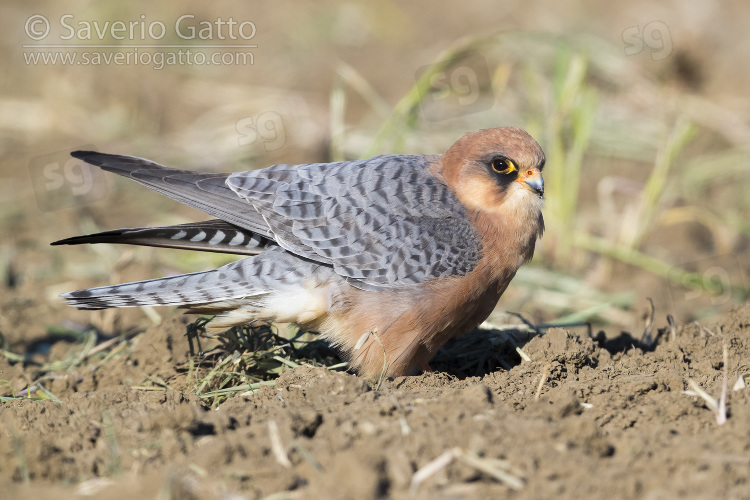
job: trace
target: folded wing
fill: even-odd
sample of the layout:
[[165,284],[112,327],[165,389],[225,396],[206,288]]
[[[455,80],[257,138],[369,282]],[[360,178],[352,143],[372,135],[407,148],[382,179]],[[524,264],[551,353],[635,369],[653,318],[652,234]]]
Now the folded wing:
[[[203,174],[168,168],[142,158],[78,151],[73,156],[112,172],[131,178],[147,187],[273,242],[299,257],[330,266],[353,285],[362,288],[376,288],[419,283],[431,278],[465,275],[474,268],[479,259],[481,243],[463,207],[449,188],[431,173],[427,166],[438,157],[395,155],[376,156],[367,160],[299,165],[276,165],[265,169],[231,174]],[[137,228],[119,233],[107,232],[87,237],[129,239],[133,242],[149,228]],[[75,238],[58,243],[77,243]],[[165,239],[155,232],[150,237]],[[150,228],[158,233],[166,228]]]
[[384,155],[361,161],[299,165],[289,176],[289,167],[282,165],[256,171],[231,174],[227,179],[227,185],[242,198],[255,207],[265,220],[279,245],[294,253],[312,260],[332,265],[339,275],[352,279],[351,284],[365,288],[418,283],[426,279],[465,274],[472,270],[479,259],[481,243],[463,207],[449,188],[429,172],[428,166],[437,157],[394,155]]

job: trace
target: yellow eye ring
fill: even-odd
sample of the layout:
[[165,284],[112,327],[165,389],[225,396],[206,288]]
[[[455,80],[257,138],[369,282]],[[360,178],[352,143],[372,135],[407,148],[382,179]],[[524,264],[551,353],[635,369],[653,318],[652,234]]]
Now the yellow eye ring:
[[500,174],[506,175],[511,173],[517,170],[514,164],[511,160],[504,158],[497,158],[492,161],[492,167],[494,171]]

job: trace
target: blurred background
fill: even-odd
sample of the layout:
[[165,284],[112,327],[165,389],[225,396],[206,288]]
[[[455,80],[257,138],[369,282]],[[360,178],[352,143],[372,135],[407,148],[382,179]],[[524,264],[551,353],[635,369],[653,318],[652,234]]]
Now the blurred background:
[[532,263],[521,270],[500,303],[494,324],[510,321],[504,311],[520,313],[532,323],[588,320],[610,332],[640,332],[653,300],[656,326],[664,326],[669,313],[679,322],[711,319],[748,299],[750,256],[750,176],[748,170],[750,111],[746,85],[750,75],[750,4],[740,0],[680,2],[602,2],[470,1],[460,2],[327,2],[279,4],[235,1],[146,4],[79,2],[73,8],[51,1],[6,3],[0,25],[0,51],[5,69],[0,80],[0,332],[8,339],[40,335],[53,325],[93,323],[107,332],[181,313],[167,310],[80,312],[64,306],[56,295],[67,290],[212,268],[233,259],[229,256],[117,246],[49,247],[51,241],[78,234],[119,227],[171,224],[209,218],[126,180],[88,168],[68,157],[71,150],[88,149],[145,157],[172,167],[220,171],[241,171],[276,164],[363,158],[378,153],[441,153],[465,132],[510,124],[527,129],[546,150],[547,231]]

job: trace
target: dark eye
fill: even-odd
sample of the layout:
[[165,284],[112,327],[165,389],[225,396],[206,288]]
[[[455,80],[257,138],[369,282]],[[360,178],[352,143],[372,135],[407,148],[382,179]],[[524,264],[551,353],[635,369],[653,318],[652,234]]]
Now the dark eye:
[[516,171],[516,167],[511,160],[504,158],[497,158],[492,161],[492,167],[494,171],[500,174],[506,175]]

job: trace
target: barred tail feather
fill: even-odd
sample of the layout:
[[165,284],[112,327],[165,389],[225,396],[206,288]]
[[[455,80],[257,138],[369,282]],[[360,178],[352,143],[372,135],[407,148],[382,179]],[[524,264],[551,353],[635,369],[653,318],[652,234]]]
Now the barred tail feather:
[[93,234],[68,238],[51,243],[51,245],[72,245],[98,243],[113,243],[160,247],[249,255],[256,255],[263,251],[270,243],[269,239],[247,230],[238,227],[220,220],[203,221],[171,226],[144,228],[128,228],[111,230]]
[[194,273],[109,286],[105,286],[69,292],[61,294],[68,305],[87,310],[153,305],[157,306],[203,304],[264,295],[269,291],[255,288],[244,279],[241,266],[239,261],[215,270]]

